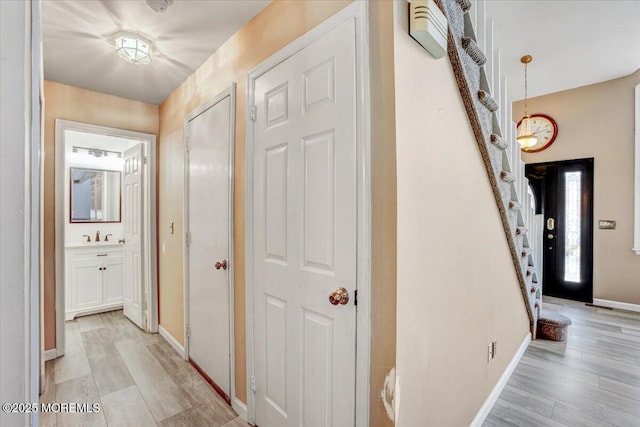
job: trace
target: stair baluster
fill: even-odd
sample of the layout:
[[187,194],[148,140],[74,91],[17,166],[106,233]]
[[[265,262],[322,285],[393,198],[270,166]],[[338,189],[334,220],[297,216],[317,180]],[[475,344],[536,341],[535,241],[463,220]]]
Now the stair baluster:
[[435,0],[449,20],[449,56],[471,124],[486,167],[507,236],[523,297],[526,303],[532,334],[535,339],[537,319],[541,308],[540,291],[542,284],[539,266],[541,262],[543,221],[540,215],[536,215],[534,200],[525,172],[519,145],[516,141],[516,125],[512,119],[512,100],[507,92],[507,79],[502,73],[500,49],[494,41],[493,18],[487,15],[485,0]]

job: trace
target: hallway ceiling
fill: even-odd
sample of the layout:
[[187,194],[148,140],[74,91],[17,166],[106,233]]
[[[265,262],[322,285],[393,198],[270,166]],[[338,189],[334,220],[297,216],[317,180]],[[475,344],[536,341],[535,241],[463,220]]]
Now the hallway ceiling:
[[[158,105],[232,35],[268,4],[269,0],[177,0],[163,13],[152,12],[143,0],[42,0],[45,79]],[[509,92],[515,101],[524,97],[523,68],[519,58],[524,54],[532,54],[535,60],[529,67],[529,97],[537,96],[630,75],[640,67],[640,0],[577,1],[573,0],[540,1],[524,0],[486,0],[486,14],[494,19],[494,39],[501,52],[503,69],[508,79]],[[118,58],[109,42],[109,36],[120,30],[134,30],[153,39],[156,47],[152,63],[144,66],[130,64]]]
[[[42,23],[45,79],[95,91],[158,105],[206,60],[215,51],[247,22],[268,4],[269,0],[175,0],[166,12],[158,13],[152,12],[143,0],[42,0]],[[135,31],[153,40],[156,46],[151,64],[146,65],[134,65],[120,59],[109,42],[110,35],[123,30]]]
[[524,67],[520,62],[521,55],[530,54],[535,58],[528,68],[529,97],[537,96],[613,79],[629,75],[640,67],[640,0],[581,1],[573,0],[540,1],[524,0],[487,0],[486,16],[494,19],[494,34],[495,45],[500,48],[503,69],[508,80],[508,90],[513,100],[524,99]]

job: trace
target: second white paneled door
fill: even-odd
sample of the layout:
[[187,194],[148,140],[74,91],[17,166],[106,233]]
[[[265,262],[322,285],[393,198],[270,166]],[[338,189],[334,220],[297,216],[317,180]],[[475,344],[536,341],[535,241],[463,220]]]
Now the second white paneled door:
[[232,181],[231,169],[232,159],[234,115],[234,87],[231,87],[208,104],[193,112],[186,120],[187,142],[186,164],[187,176],[187,215],[186,274],[188,294],[187,325],[187,346],[189,358],[228,401],[232,398],[231,324],[232,282],[230,276],[232,266],[231,253],[232,211],[231,207]]
[[124,275],[123,280],[123,309],[124,315],[141,328],[145,328],[145,317],[143,301],[144,289],[143,256],[144,192],[143,180],[144,176],[144,150],[142,144],[138,144],[127,150],[123,153],[124,166],[123,183],[123,199],[122,203],[124,231],[123,260]]
[[353,426],[355,421],[356,337],[357,208],[356,119],[356,44],[355,18],[343,22],[312,43],[255,79],[255,112],[253,156],[253,238],[253,310],[255,377],[255,423],[267,427],[332,426]]

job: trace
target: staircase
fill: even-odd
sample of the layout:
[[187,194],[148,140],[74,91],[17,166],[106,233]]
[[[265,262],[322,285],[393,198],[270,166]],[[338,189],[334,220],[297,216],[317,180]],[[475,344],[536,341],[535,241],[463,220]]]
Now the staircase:
[[492,20],[486,17],[484,0],[474,1],[472,5],[470,0],[434,0],[448,19],[448,53],[459,88],[493,191],[529,318],[532,337],[536,338],[536,327],[542,304],[542,288],[541,275],[534,261],[542,259],[542,242],[543,220],[541,215],[535,215],[534,199],[524,172],[524,164],[521,159],[520,148],[516,140],[516,128],[511,115],[511,100],[507,93],[507,81],[500,71],[500,51],[493,43]]

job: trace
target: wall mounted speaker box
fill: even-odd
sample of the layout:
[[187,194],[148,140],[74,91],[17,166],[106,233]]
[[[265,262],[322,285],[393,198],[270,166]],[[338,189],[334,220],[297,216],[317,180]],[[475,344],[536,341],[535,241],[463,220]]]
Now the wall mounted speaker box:
[[442,58],[447,52],[447,38],[448,24],[446,18],[433,0],[412,0],[409,6],[410,36],[413,38],[436,59]]

